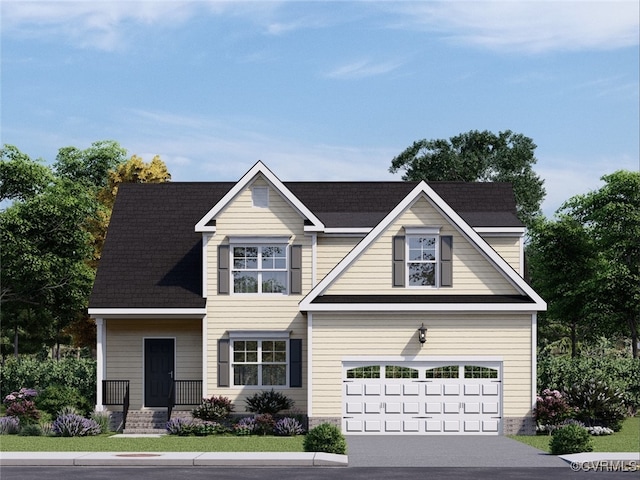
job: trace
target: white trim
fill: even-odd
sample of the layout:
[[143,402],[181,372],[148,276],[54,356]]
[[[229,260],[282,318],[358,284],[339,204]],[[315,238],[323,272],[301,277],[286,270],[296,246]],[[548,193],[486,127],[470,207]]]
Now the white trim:
[[202,235],[202,294],[203,298],[207,298],[208,293],[207,292],[208,289],[207,272],[208,246],[209,242],[213,236],[213,234],[204,232]]
[[440,231],[442,227],[438,226],[403,226],[406,235],[414,236],[423,235],[437,236],[440,235]]
[[313,371],[312,367],[313,349],[313,314],[308,312],[307,319],[307,360],[306,364],[307,372],[307,417],[312,419],[313,411]]
[[200,318],[206,314],[206,308],[96,308],[88,310],[88,314],[93,318],[101,317],[124,318],[129,317],[144,318],[157,317],[155,318],[166,317],[174,317],[179,316],[183,318]]
[[368,355],[364,356],[347,356],[341,358],[342,363],[373,362],[404,362],[419,363],[442,362],[451,362],[460,363],[476,361],[477,362],[503,362],[503,356],[497,356],[451,355],[446,356],[442,355],[422,356],[373,356]]
[[273,331],[251,330],[232,330],[234,331],[227,331],[229,339],[236,339],[240,338],[245,339],[285,339],[291,337],[291,331]]
[[474,227],[473,230],[484,237],[513,237],[524,236],[526,229],[525,227]]
[[247,245],[272,245],[276,244],[285,245],[289,244],[293,236],[272,236],[266,235],[264,236],[228,236],[228,242],[230,246]]
[[258,161],[234,186],[195,226],[195,231],[199,232],[212,231],[210,226],[206,225],[213,219],[242,191],[253,181],[256,176],[262,175],[268,183],[284,197],[300,214],[311,222],[315,228],[322,232],[324,225],[266,166],[263,162]]
[[208,319],[206,315],[202,318],[202,339],[201,337],[202,345],[202,388],[202,396],[206,398],[210,397],[209,396],[208,391],[208,357],[209,359],[208,351]]
[[[351,265],[378,237],[384,233],[395,220],[420,198],[424,198],[428,201],[444,216],[449,219],[451,225],[455,228],[489,261],[494,264],[498,271],[517,289],[532,299],[535,305],[526,305],[528,310],[546,310],[546,303],[502,257],[471,227],[425,182],[421,181],[357,246],[346,255],[324,279],[305,296],[300,303],[301,310],[306,311],[316,307],[311,307],[312,301],[329,288],[343,272],[347,270]],[[469,309],[469,305],[464,306]]]
[[537,313],[532,313],[532,317],[531,319],[532,323],[531,330],[531,400],[532,412],[536,405],[537,391]]
[[466,304],[456,303],[351,303],[327,303],[325,304],[309,304],[301,307],[301,311],[314,312],[399,312],[473,312],[500,312],[502,311],[531,313],[538,310],[539,306],[534,303],[470,303]]
[[105,352],[106,354],[105,341],[106,341],[104,319],[99,317],[95,319],[96,325],[96,388],[96,402],[95,411],[104,411],[104,405],[102,404],[103,390],[102,382],[106,377],[106,371]]
[[[337,235],[356,236],[360,236],[365,235],[371,232],[372,228],[368,227],[334,227],[332,228],[324,228],[321,233],[329,235]],[[317,232],[317,230],[312,228],[308,229],[308,226],[305,227],[305,232]]]
[[318,236],[316,232],[311,235],[312,260],[312,272],[311,278],[312,284],[312,288],[316,286],[317,280],[317,240]]

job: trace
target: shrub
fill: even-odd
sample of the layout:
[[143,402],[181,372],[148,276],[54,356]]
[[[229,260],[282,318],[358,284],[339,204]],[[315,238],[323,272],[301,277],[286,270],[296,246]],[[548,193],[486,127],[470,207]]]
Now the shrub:
[[228,432],[228,429],[223,425],[219,423],[211,421],[207,421],[200,423],[196,423],[193,428],[193,433],[197,436],[202,436],[222,434]]
[[53,431],[55,435],[65,437],[88,436],[97,435],[101,433],[100,426],[95,421],[88,419],[76,414],[71,413],[69,414],[59,415],[53,423]]
[[244,417],[239,420],[233,427],[233,432],[237,435],[242,436],[246,436],[251,435],[255,432],[256,428],[256,422],[254,417]]
[[304,430],[302,426],[295,418],[290,417],[286,417],[277,421],[274,428],[274,434],[281,436],[294,436],[303,434]]
[[229,398],[221,396],[215,396],[215,395],[208,399],[203,399],[202,403],[192,411],[192,415],[194,418],[198,418],[205,421],[219,421],[227,418],[233,411],[234,407]]
[[277,392],[273,390],[268,391],[264,391],[255,394],[245,400],[247,411],[259,414],[269,414],[273,416],[276,415],[281,411],[291,409],[294,405],[294,401],[282,393],[281,392]]
[[589,426],[603,426],[611,428],[615,431],[619,431],[628,411],[625,405],[624,396],[623,392],[606,382],[602,381],[587,380],[576,384],[567,393],[569,402],[578,409],[576,418],[582,421]]
[[41,436],[43,435],[43,431],[42,427],[38,424],[27,424],[21,428],[18,434],[20,436]]
[[34,399],[38,394],[36,390],[32,389],[22,388],[18,391],[15,391],[9,394],[4,398],[3,403],[7,407],[6,414],[8,416],[18,417],[22,425],[25,425],[31,423],[37,423],[40,417],[40,413],[37,409],[35,404]]
[[271,414],[265,413],[266,414],[255,415],[255,423],[256,427],[254,432],[259,435],[269,435],[273,434],[274,429],[275,425],[275,420]]
[[36,403],[38,408],[54,416],[65,406],[70,406],[75,408],[83,414],[89,413],[92,407],[86,398],[82,396],[77,388],[63,385],[50,385],[40,392]]
[[334,425],[324,423],[310,430],[305,437],[303,444],[304,450],[307,452],[321,452],[339,454],[346,454],[346,441],[340,429]]
[[18,417],[10,416],[6,416],[4,417],[0,417],[0,435],[8,435],[17,434],[20,430],[20,422]]
[[183,419],[178,417],[174,419],[169,420],[166,425],[166,430],[169,435],[188,436],[193,434],[195,430],[195,423],[192,421]]
[[100,427],[101,433],[105,433],[110,431],[110,414],[105,411],[95,411],[90,414],[90,419],[97,423]]
[[550,445],[550,452],[554,455],[559,455],[585,452],[589,452],[593,450],[591,438],[587,429],[579,425],[571,424],[555,430],[552,434]]
[[534,413],[536,420],[539,425],[556,425],[569,418],[574,414],[575,409],[571,408],[567,401],[566,395],[557,390],[545,389],[537,398]]

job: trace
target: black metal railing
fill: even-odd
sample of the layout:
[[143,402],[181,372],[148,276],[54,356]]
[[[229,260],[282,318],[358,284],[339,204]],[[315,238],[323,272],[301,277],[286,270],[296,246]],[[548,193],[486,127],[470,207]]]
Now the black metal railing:
[[102,405],[123,405],[123,410],[122,429],[124,430],[126,424],[126,420],[129,409],[130,398],[129,393],[129,380],[102,380]]
[[202,400],[202,380],[173,380],[168,398],[168,413],[167,420],[171,420],[171,415],[174,407],[181,405],[199,405]]

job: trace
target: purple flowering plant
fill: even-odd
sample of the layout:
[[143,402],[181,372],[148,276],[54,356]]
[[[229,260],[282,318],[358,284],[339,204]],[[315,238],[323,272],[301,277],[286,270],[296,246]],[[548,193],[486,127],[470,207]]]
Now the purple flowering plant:
[[557,390],[545,389],[541,393],[536,399],[536,405],[534,409],[534,413],[536,420],[539,425],[557,425],[570,418],[575,415],[576,409],[569,405],[566,394]]
[[13,392],[4,397],[3,403],[7,408],[6,415],[9,416],[17,417],[23,425],[24,424],[36,423],[40,418],[40,412],[36,409],[34,398],[39,394],[35,389],[27,388],[22,388],[17,392]]

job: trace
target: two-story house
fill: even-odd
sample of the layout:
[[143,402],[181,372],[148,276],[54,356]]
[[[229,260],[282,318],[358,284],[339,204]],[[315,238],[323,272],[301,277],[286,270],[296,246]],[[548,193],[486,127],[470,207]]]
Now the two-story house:
[[121,412],[125,388],[130,409],[190,408],[202,398],[220,394],[230,398],[241,413],[247,396],[263,390],[278,389],[295,401],[296,409],[308,415],[310,427],[323,422],[336,423],[347,434],[494,434],[535,433],[532,411],[536,392],[536,315],[547,306],[523,279],[524,226],[517,218],[512,188],[508,184],[448,182],[282,182],[260,161],[237,182],[123,184],[118,193],[88,311],[97,323],[98,408]]

